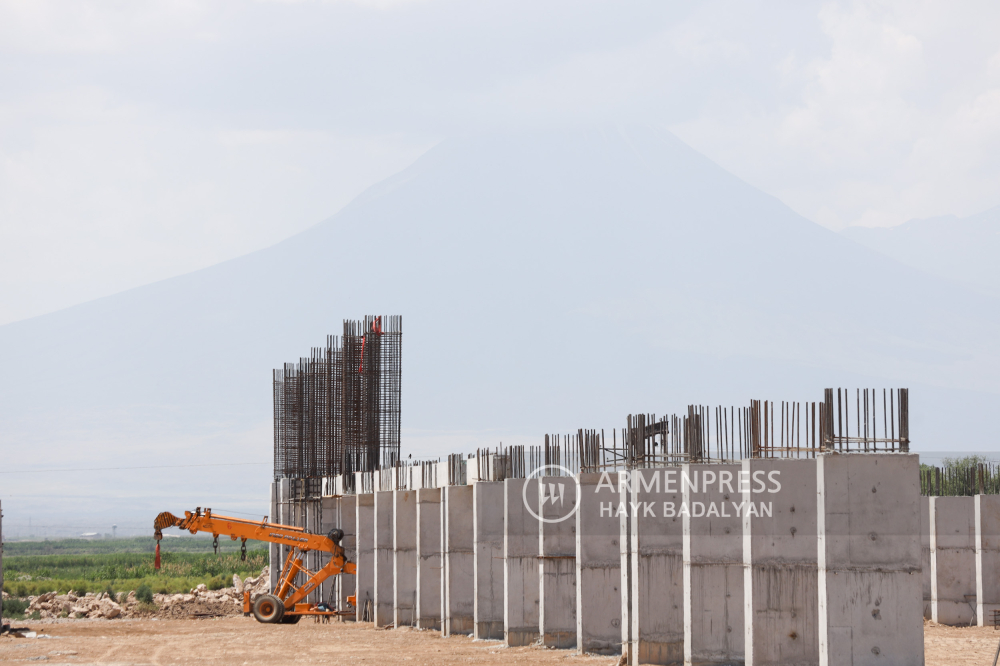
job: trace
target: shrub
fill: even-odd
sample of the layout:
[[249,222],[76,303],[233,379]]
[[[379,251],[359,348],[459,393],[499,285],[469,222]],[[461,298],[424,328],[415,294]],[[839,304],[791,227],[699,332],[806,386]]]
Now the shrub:
[[12,597],[7,599],[3,599],[2,602],[3,616],[15,619],[22,619],[25,611],[28,606],[28,602],[25,600]]
[[226,587],[226,580],[221,576],[216,576],[208,581],[207,586],[208,590],[218,590]]
[[153,603],[153,593],[151,588],[147,585],[143,583],[136,591],[136,598],[138,602],[149,604]]

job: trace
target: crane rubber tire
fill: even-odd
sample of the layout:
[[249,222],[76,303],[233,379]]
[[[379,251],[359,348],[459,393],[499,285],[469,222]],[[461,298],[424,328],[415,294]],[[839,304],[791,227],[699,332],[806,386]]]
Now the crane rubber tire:
[[302,619],[302,615],[298,614],[293,614],[289,615],[284,615],[281,621],[284,624],[296,624]]
[[257,598],[253,605],[253,615],[258,622],[274,624],[281,623],[283,619],[285,607],[283,602],[278,598],[271,594],[264,594]]

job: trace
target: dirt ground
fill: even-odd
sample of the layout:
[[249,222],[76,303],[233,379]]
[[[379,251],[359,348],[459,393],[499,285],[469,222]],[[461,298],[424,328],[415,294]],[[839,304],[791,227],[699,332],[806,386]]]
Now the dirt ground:
[[929,666],[991,666],[1000,640],[1000,632],[990,627],[951,627],[925,623],[925,663]]
[[[307,619],[297,625],[262,625],[246,617],[213,619],[153,620],[66,620],[32,621],[18,623],[50,638],[22,638],[0,637],[0,662],[43,662],[53,664],[185,664],[189,663],[238,664],[405,664],[415,666],[446,666],[452,664],[587,664],[591,666],[610,666],[618,662],[617,658],[576,655],[570,650],[549,650],[538,647],[506,648],[497,641],[477,641],[465,636],[442,638],[439,632],[407,629],[378,631],[369,624],[341,623],[317,624]],[[926,624],[925,629],[925,653],[927,666],[989,666],[1000,641],[1000,632],[989,628],[957,628]]]
[[567,650],[549,650],[537,647],[505,648],[499,641],[477,641],[465,636],[442,638],[440,632],[408,629],[377,630],[369,623],[337,622],[318,624],[308,618],[296,625],[263,625],[250,618],[237,618],[166,620],[69,620],[23,621],[16,624],[53,638],[22,638],[0,637],[0,661],[41,661],[52,664],[186,664],[191,663],[238,664],[394,664],[447,666],[453,664],[585,664],[596,666],[617,664],[617,658],[578,656]]

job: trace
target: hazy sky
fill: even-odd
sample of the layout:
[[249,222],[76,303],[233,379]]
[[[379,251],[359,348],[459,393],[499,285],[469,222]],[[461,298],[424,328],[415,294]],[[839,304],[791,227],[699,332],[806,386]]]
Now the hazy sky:
[[499,126],[640,122],[667,128],[729,170],[825,226],[894,225],[915,217],[975,213],[1000,203],[1000,4],[993,2],[672,2],[469,0],[270,2],[0,0],[0,325],[205,266],[269,245],[327,217],[366,187],[403,167],[445,136]]

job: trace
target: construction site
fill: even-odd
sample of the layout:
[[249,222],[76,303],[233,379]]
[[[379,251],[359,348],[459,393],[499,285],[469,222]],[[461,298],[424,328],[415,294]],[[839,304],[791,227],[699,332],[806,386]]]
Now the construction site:
[[[982,469],[966,497],[940,497],[940,473],[921,472],[918,456],[910,451],[908,389],[825,389],[815,402],[750,401],[746,406],[688,406],[685,414],[628,414],[625,428],[544,435],[538,446],[515,446],[418,461],[401,456],[399,434],[401,319],[369,317],[362,322],[345,322],[343,337],[275,373],[274,472],[270,501],[273,521],[319,535],[338,530],[346,557],[357,569],[326,580],[303,598],[339,611],[342,619],[388,628],[411,627],[502,642],[509,647],[536,645],[588,654],[615,655],[627,664],[924,664],[924,618],[943,625],[1000,625],[1000,496],[986,493]],[[297,556],[287,545],[271,544],[271,590],[287,584],[281,572]],[[322,554],[311,550],[300,558],[307,574],[326,565]]]
[[[180,517],[164,512],[154,520],[157,540],[168,527],[216,537],[269,542],[269,566],[262,575],[216,593],[193,590],[192,596],[226,605],[225,620],[244,637],[274,634],[308,654],[321,654],[324,637],[336,636],[342,655],[370,629],[392,629],[393,662],[412,649],[420,662],[476,661],[602,657],[619,664],[743,665],[985,663],[934,659],[935,652],[955,656],[947,641],[970,642],[958,627],[993,631],[1000,623],[1000,475],[986,465],[959,479],[925,466],[910,449],[909,391],[902,389],[823,389],[812,402],[750,400],[743,406],[690,405],[681,414],[626,414],[623,429],[586,428],[540,437],[538,446],[512,446],[455,453],[432,460],[413,460],[401,450],[402,318],[369,317],[344,323],[342,334],[274,372],[274,463],[269,515],[258,521],[222,516],[200,506]],[[34,609],[68,601],[53,595],[32,601]],[[164,596],[156,602],[182,604],[184,595]],[[90,618],[108,618],[95,600]],[[427,643],[433,636],[467,641]],[[280,628],[311,617],[301,628]],[[360,661],[389,661],[372,654]],[[85,641],[87,629],[70,631]]]

